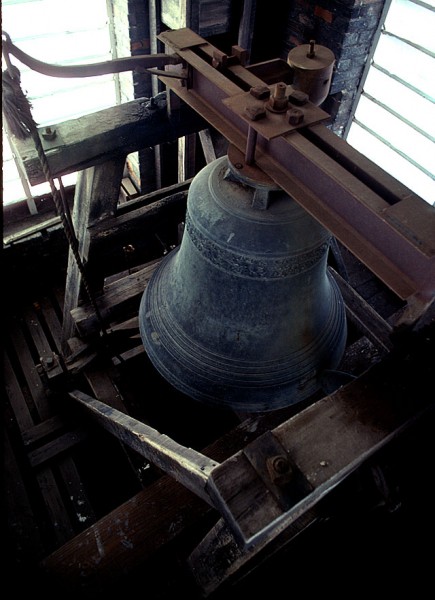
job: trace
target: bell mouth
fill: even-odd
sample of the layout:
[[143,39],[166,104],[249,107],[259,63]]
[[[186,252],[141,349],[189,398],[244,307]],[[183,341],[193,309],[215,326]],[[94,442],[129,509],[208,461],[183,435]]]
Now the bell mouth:
[[175,388],[193,399],[217,408],[248,412],[267,412],[302,402],[311,396],[321,388],[320,374],[326,369],[336,369],[345,350],[346,326],[340,294],[335,281],[331,280],[334,298],[328,319],[323,328],[310,343],[269,359],[264,354],[265,347],[257,359],[243,351],[243,341],[241,351],[234,351],[237,341],[220,345],[203,339],[200,331],[189,331],[186,325],[181,326],[178,315],[172,304],[165,301],[168,287],[171,283],[171,265],[177,259],[178,249],[174,249],[162,262],[154,273],[142,298],[139,312],[141,337],[150,360],[159,373]]

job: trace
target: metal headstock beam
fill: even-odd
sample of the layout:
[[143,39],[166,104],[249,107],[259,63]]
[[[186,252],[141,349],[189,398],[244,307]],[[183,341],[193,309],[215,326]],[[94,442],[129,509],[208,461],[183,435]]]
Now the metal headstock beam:
[[[285,128],[285,114],[278,115],[266,110],[262,118],[258,120],[243,111],[244,98],[248,109],[253,103],[249,88],[257,82],[264,85],[249,69],[241,64],[235,64],[234,57],[227,57],[189,29],[162,32],[159,37],[169,48],[180,56],[188,73],[187,82],[161,77],[167,88],[195,110],[228,140],[242,154],[241,168],[247,167],[242,158],[253,155],[256,165],[319,221],[400,298],[419,302],[421,306],[428,306],[435,294],[435,209],[421,198],[389,176],[381,169],[365,158],[320,123],[325,117],[319,114],[318,120],[310,118],[290,128]],[[370,176],[360,177],[365,165],[369,165]],[[280,117],[283,123],[281,134],[276,122]],[[375,180],[382,180],[382,186],[372,185]],[[310,135],[321,128],[322,134]]]

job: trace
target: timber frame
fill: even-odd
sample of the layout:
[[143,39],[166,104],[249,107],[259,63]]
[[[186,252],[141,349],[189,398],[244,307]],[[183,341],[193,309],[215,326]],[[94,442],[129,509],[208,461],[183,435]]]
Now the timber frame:
[[[281,64],[244,66],[243,49],[235,47],[229,57],[188,29],[163,32],[158,38],[182,59],[182,64],[169,68],[184,74],[186,78],[159,77],[168,90],[150,101],[138,100],[56,126],[57,138],[43,143],[53,177],[80,170],[73,206],[73,220],[81,256],[91,273],[97,304],[105,322],[112,323],[129,307],[135,309],[159,259],[135,266],[120,279],[93,269],[102,256],[119,253],[131,238],[140,247],[144,229],[153,229],[157,220],[173,220],[171,226],[178,241],[189,181],[150,196],[146,204],[133,201],[126,211],[118,203],[126,154],[200,131],[205,155],[209,128],[219,131],[245,168],[254,164],[298,201],[405,304],[390,323],[379,316],[333,267],[331,271],[342,291],[348,317],[378,349],[381,359],[360,375],[292,415],[263,415],[256,418],[258,435],[249,441],[230,444],[231,453],[221,457],[210,449],[200,452],[179,444],[169,436],[126,414],[122,404],[100,400],[74,386],[67,395],[83,410],[83,414],[146,459],[200,500],[200,511],[214,510],[221,516],[187,560],[204,597],[210,595],[266,548],[282,545],[317,519],[316,505],[375,454],[433,410],[432,383],[435,265],[435,216],[434,209],[328,131],[326,114],[308,105],[308,122],[294,127],[250,119],[242,109],[253,97],[250,90],[258,86],[273,88],[283,68]],[[80,273],[71,254],[68,265],[63,317],[63,356],[68,374],[74,376],[92,364],[101,330],[95,312],[83,293]],[[77,545],[86,541],[90,558],[98,525],[44,559],[44,568],[59,575],[67,564],[71,566]],[[32,184],[43,181],[43,173],[31,141],[16,141],[16,147]],[[140,340],[132,347],[111,357],[115,367],[143,353]],[[109,340],[121,331],[137,330],[137,314],[129,320],[103,331]],[[45,374],[53,381],[59,374],[59,362],[50,362]],[[226,566],[210,570],[218,554],[226,556]],[[250,414],[240,429],[249,429]]]

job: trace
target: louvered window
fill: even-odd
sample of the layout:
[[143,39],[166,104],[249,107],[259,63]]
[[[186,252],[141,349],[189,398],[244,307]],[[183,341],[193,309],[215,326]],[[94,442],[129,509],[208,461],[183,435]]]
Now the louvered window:
[[367,65],[366,76],[362,84],[356,109],[346,138],[349,143],[431,204],[435,202],[435,0],[391,0],[371,59]]
[[[15,45],[28,54],[45,62],[62,65],[92,63],[112,59],[111,29],[105,0],[2,0],[2,30],[8,34]],[[59,78],[49,77],[33,71],[12,56],[10,61],[20,69],[22,88],[32,105],[32,114],[38,126],[42,127],[71,119],[112,106],[116,104],[116,78],[112,75],[87,78]],[[48,184],[30,186],[11,150],[5,128],[3,132],[3,206],[26,199],[31,213],[36,211],[32,198],[50,192]],[[71,174],[62,178],[64,185],[74,185],[76,174]]]

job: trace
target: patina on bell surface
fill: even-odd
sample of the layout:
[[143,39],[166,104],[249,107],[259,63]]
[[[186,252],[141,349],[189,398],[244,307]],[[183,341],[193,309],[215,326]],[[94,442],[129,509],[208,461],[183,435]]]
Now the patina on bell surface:
[[181,244],[164,258],[154,273],[142,297],[139,315],[141,337],[150,360],[163,377],[177,389],[192,398],[214,406],[249,412],[264,412],[294,404],[307,398],[320,388],[319,379],[323,370],[336,368],[342,358],[346,340],[345,308],[339,289],[326,268],[331,234],[266,176],[252,176],[252,169],[225,156],[216,160],[201,170],[190,184],[184,234]]

